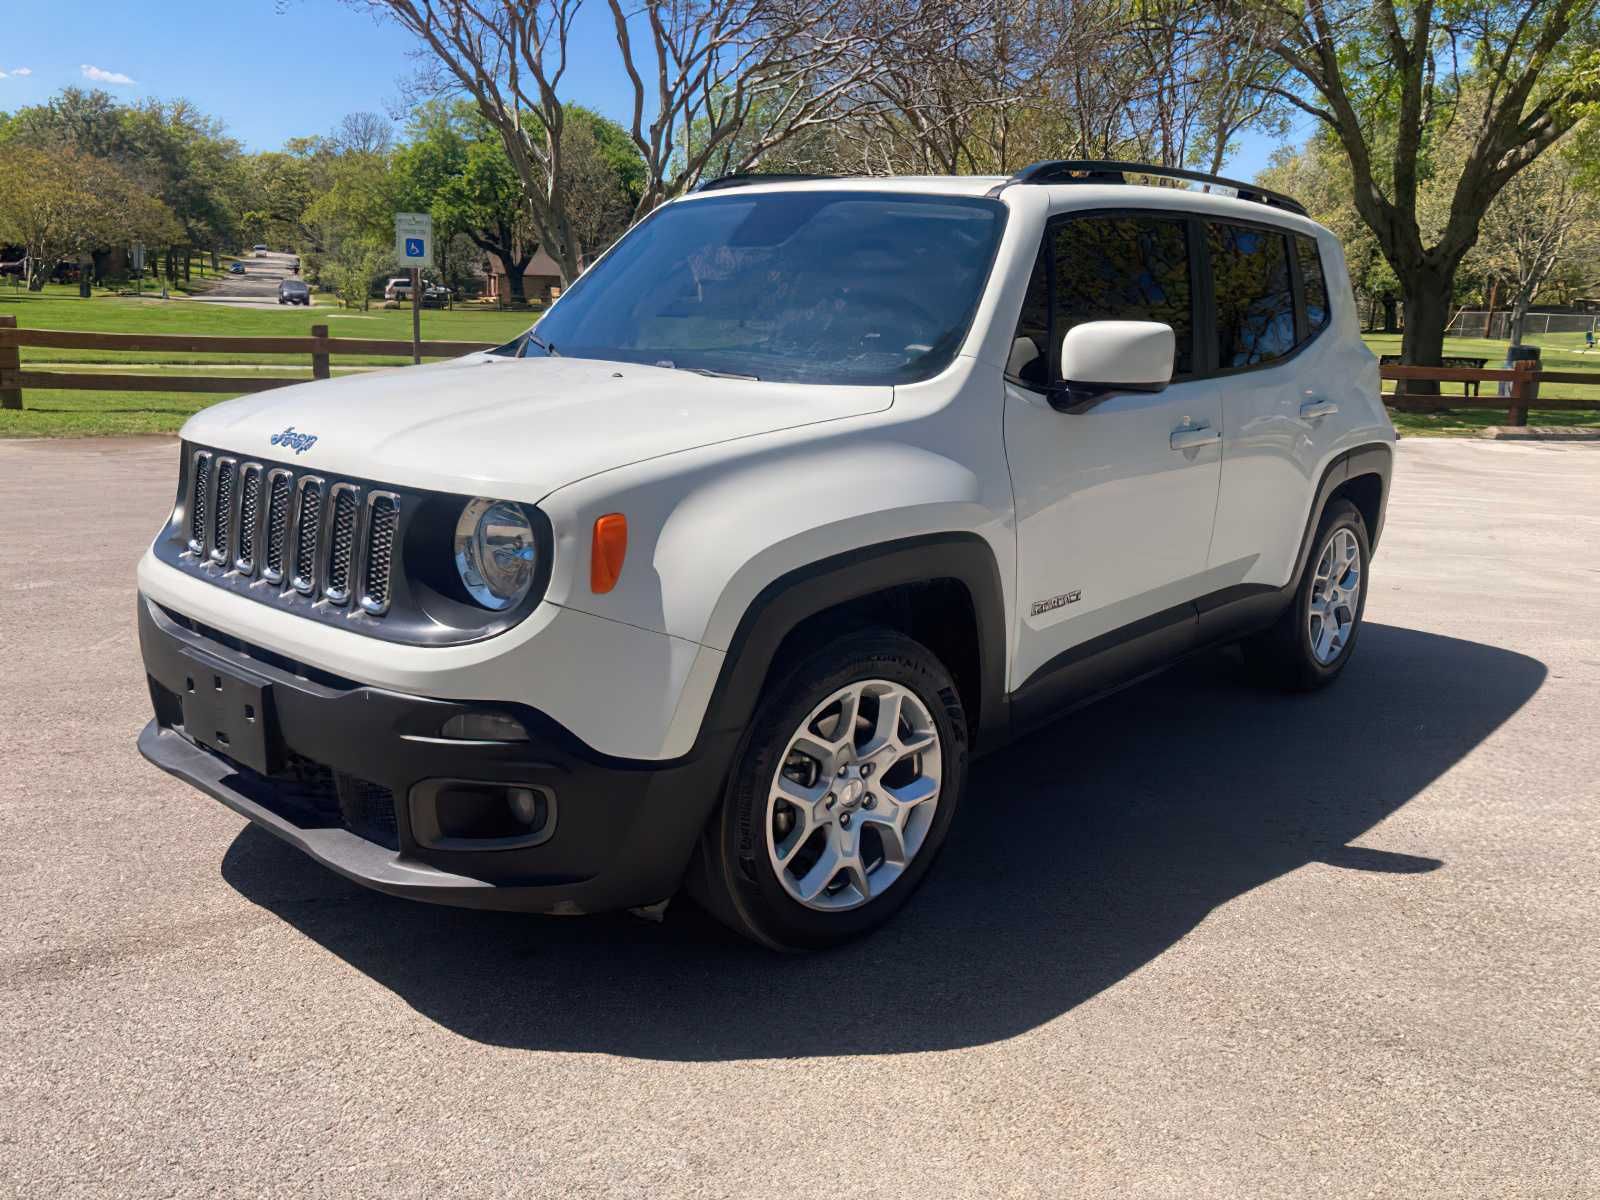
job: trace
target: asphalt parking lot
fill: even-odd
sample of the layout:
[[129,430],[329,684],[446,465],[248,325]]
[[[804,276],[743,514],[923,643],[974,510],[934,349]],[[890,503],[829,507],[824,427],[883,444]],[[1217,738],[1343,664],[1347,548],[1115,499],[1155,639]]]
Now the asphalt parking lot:
[[541,919],[429,908],[360,891],[143,762],[133,746],[148,706],[135,640],[133,565],[171,502],[175,444],[154,441],[0,443],[0,1193],[8,1196],[355,1195],[676,1196],[1593,1197],[1600,1187],[1600,445],[1404,441],[1360,647],[1338,687],[1306,699],[1253,691],[1227,654],[1212,655],[1070,717],[978,767],[938,871],[897,921],[876,937],[826,957],[778,958],[726,937],[682,902],[657,926],[635,918]]

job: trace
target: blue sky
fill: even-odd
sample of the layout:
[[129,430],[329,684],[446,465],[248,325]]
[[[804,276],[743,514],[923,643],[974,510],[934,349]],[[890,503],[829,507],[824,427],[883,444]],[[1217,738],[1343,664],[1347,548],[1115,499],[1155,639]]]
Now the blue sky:
[[[225,122],[231,134],[252,151],[278,148],[290,137],[327,132],[346,112],[389,112],[401,103],[403,79],[411,73],[413,40],[398,27],[331,0],[8,0],[0,27],[0,112],[42,102],[65,86],[101,87],[122,98],[184,97]],[[619,119],[629,116],[632,94],[618,66],[608,9],[597,0],[584,8],[574,32],[568,98]],[[1246,179],[1266,164],[1275,143],[1252,137],[1228,165],[1225,172]]]

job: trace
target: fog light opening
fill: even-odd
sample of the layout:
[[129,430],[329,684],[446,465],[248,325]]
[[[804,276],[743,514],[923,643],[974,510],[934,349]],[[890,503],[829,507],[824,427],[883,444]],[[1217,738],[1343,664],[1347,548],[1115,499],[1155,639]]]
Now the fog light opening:
[[540,785],[447,779],[423,781],[411,789],[410,802],[413,834],[420,846],[434,849],[478,851],[525,848],[541,844],[553,835],[556,821],[556,798],[552,790]]
[[444,722],[440,730],[440,736],[448,739],[474,741],[526,742],[529,737],[523,725],[514,717],[494,711],[475,711],[457,714]]

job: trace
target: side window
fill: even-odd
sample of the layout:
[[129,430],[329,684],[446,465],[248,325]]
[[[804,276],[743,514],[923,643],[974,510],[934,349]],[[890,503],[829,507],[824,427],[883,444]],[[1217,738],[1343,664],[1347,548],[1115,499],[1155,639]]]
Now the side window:
[[1148,320],[1169,324],[1175,332],[1175,377],[1194,374],[1193,300],[1186,219],[1134,214],[1111,216],[1072,217],[1051,225],[1028,285],[1008,365],[1009,375],[1027,385],[1041,388],[1050,383],[1062,336],[1075,325],[1102,319]]
[[1052,242],[1054,315],[1051,340],[1055,348],[1068,330],[1079,324],[1104,318],[1162,322],[1173,327],[1176,342],[1174,376],[1194,374],[1192,296],[1186,220],[1142,215],[1075,217],[1057,227]]
[[1286,234],[1257,227],[1208,221],[1207,236],[1212,278],[1219,368],[1225,369],[1266,364],[1291,352],[1296,346],[1294,298],[1291,283]]
[[1049,265],[1046,256],[1041,252],[1036,261],[1025,296],[1008,364],[1008,374],[1026,385],[1043,390],[1049,384],[1050,342],[1049,330],[1050,320]]
[[1314,239],[1308,236],[1297,234],[1294,239],[1302,281],[1303,304],[1306,317],[1308,336],[1313,336],[1328,326],[1330,318],[1329,296],[1317,245]]

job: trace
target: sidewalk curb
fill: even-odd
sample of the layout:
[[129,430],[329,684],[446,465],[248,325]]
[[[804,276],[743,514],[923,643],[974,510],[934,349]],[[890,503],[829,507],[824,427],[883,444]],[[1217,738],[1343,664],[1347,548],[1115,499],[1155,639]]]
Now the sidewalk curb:
[[1506,441],[1600,441],[1600,427],[1535,427],[1489,426],[1481,430],[1477,435],[1480,439]]

